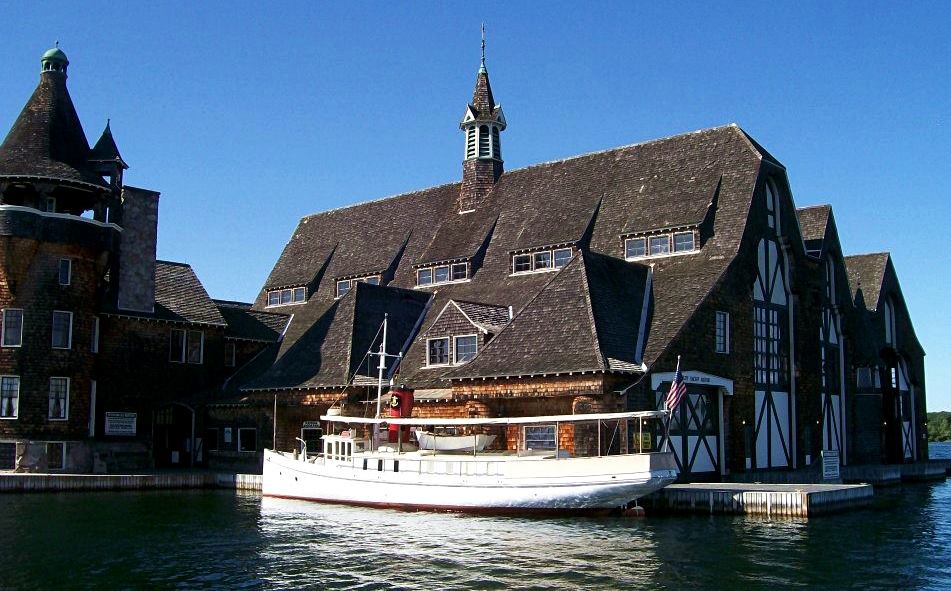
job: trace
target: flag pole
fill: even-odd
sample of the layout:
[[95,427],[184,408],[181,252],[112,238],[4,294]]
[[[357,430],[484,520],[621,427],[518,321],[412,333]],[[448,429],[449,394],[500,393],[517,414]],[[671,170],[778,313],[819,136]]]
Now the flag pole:
[[[668,408],[667,400],[667,396],[664,397],[664,407],[668,414],[665,429],[665,452],[670,452],[670,427],[673,411]],[[676,381],[676,376],[679,371],[681,356],[677,355],[677,362],[674,379],[671,386],[672,388]]]

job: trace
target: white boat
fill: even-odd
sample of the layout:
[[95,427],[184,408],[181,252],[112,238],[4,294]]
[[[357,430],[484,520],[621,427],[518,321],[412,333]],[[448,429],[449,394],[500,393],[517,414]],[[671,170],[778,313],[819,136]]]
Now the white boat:
[[[266,496],[399,509],[503,513],[548,512],[606,512],[619,508],[676,480],[677,471],[673,453],[640,448],[646,436],[654,444],[662,438],[650,435],[652,420],[662,429],[667,413],[662,411],[639,412],[509,418],[442,419],[430,418],[368,418],[331,415],[320,417],[332,427],[350,426],[343,433],[324,435],[322,453],[264,451],[262,492]],[[597,451],[583,458],[558,450],[558,436],[553,450],[527,450],[525,442],[515,440],[513,450],[501,452],[478,452],[462,455],[424,449],[404,452],[401,445],[373,446],[370,439],[355,435],[361,431],[377,432],[382,423],[411,427],[438,426],[471,427],[552,426],[559,435],[561,425],[588,426],[586,445],[592,449],[596,430]],[[602,442],[602,426],[613,427],[611,441]]]
[[478,434],[468,435],[453,435],[437,434],[419,429],[414,431],[417,441],[418,448],[422,450],[467,452],[472,451],[482,451],[496,439],[495,435]]

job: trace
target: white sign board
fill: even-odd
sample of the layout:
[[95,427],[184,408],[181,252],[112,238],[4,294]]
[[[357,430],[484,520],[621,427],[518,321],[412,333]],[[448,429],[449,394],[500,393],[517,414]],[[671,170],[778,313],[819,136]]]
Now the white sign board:
[[105,412],[105,425],[104,429],[106,435],[129,436],[136,436],[136,426],[137,414],[128,412]]
[[304,421],[302,425],[302,429],[321,429],[321,425],[319,421]]
[[823,480],[836,480],[840,479],[840,459],[838,450],[822,450],[822,462]]

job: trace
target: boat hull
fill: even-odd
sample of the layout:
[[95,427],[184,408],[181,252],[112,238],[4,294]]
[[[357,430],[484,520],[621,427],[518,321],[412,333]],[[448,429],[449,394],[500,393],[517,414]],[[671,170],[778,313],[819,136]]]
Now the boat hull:
[[335,503],[416,510],[454,511],[477,513],[524,513],[603,512],[619,508],[672,482],[678,475],[669,454],[651,454],[594,458],[535,459],[495,461],[491,459],[450,457],[420,458],[357,457],[339,461],[321,458],[307,462],[267,450],[264,459],[263,495],[267,496]]

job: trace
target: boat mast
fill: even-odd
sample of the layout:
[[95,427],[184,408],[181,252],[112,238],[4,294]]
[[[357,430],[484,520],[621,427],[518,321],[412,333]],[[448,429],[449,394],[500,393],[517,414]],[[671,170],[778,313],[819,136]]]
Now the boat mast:
[[381,404],[383,385],[383,377],[386,364],[386,345],[387,333],[388,313],[385,313],[384,316],[382,332],[382,340],[380,346],[378,373],[378,388],[377,393],[376,418],[381,418]]

